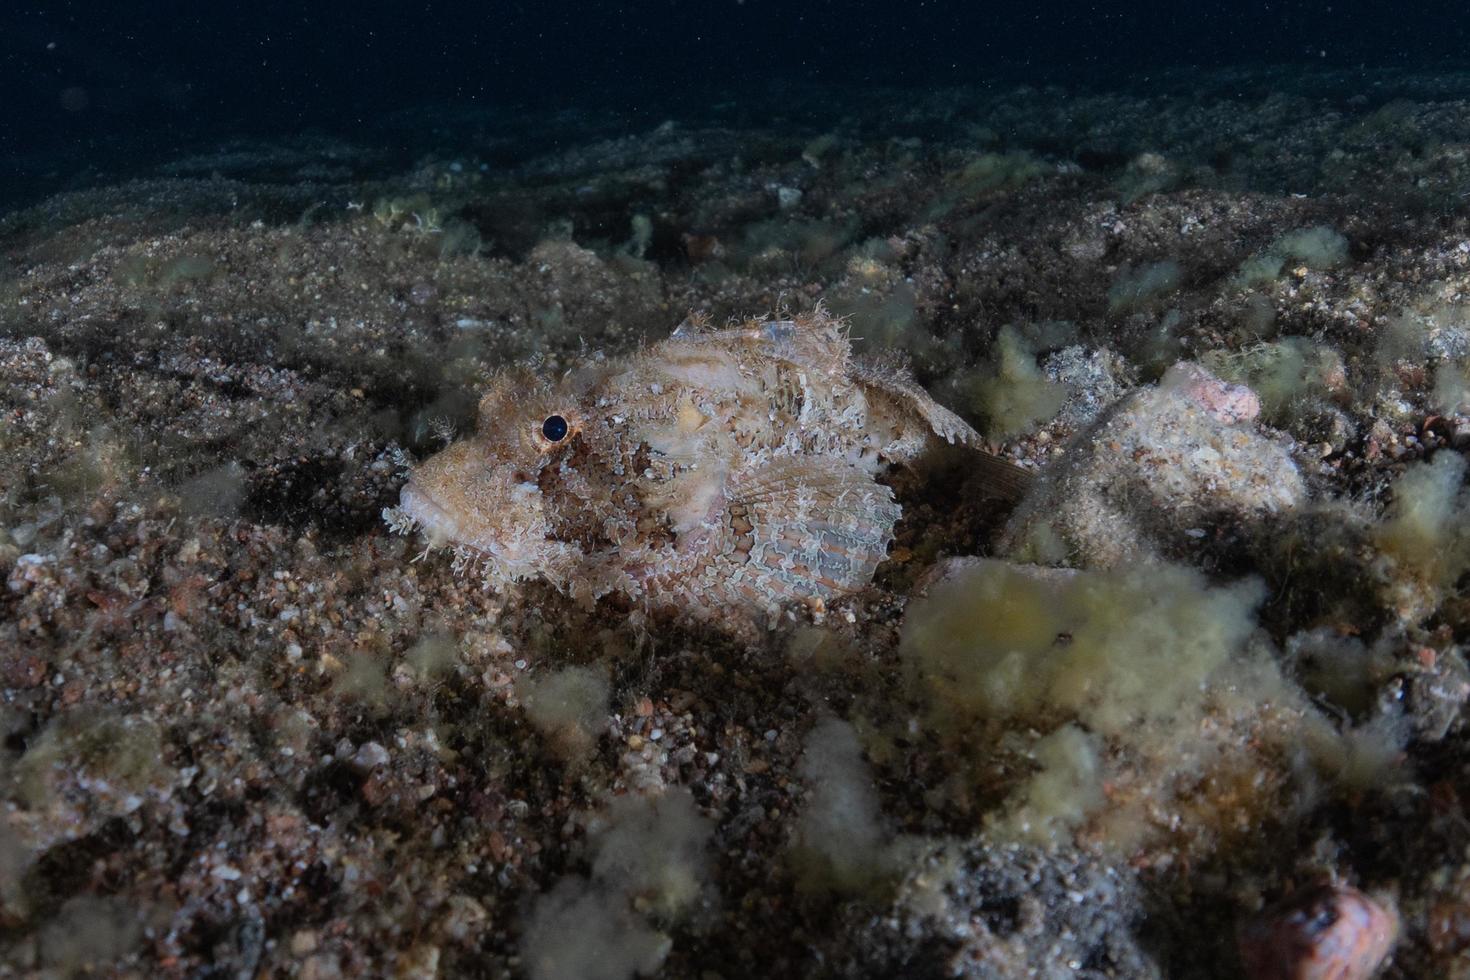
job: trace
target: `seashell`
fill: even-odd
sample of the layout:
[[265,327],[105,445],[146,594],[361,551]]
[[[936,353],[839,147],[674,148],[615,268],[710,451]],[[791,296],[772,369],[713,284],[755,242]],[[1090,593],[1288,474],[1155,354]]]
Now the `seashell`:
[[1356,889],[1345,885],[1323,884],[1300,890],[1246,922],[1239,934],[1239,951],[1249,980],[1367,980],[1385,960],[1398,934],[1398,921],[1395,914]]

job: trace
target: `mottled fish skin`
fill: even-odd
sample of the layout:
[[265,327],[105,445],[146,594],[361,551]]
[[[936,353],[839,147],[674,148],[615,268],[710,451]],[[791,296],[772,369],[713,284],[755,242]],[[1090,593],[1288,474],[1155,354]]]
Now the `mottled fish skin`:
[[[875,476],[886,463],[908,464],[938,440],[977,446],[980,438],[968,424],[932,400],[902,368],[854,358],[842,323],[821,310],[792,319],[761,319],[718,330],[693,317],[668,339],[625,358],[591,361],[552,384],[516,372],[500,376],[479,404],[479,432],[423,462],[402,492],[400,507],[386,516],[397,529],[418,526],[434,544],[454,545],[460,562],[495,585],[540,576],[585,603],[618,592],[651,609],[671,609],[703,619],[769,613],[795,602],[819,603],[866,586],[886,554],[901,508]],[[982,454],[1002,479],[1025,479],[999,460]]]

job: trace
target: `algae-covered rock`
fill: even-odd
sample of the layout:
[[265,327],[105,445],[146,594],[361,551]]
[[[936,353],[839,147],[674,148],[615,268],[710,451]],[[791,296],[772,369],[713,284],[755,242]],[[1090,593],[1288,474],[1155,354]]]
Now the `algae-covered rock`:
[[1047,472],[1014,515],[1003,536],[1002,550],[1034,561],[1108,568],[1126,563],[1189,554],[1205,535],[1298,507],[1306,497],[1306,487],[1286,443],[1261,432],[1253,425],[1260,403],[1248,389],[1221,381],[1198,366],[1182,363],[1169,370],[1159,384],[1123,398],[1074,439],[1065,456]]
[[958,776],[949,791],[984,808],[981,818],[991,839],[1067,844],[1086,839],[1105,849],[1131,850],[1165,834],[1208,848],[1238,829],[1271,819],[1285,787],[1259,756],[1290,741],[1302,707],[1301,695],[1251,642],[1263,589],[1257,581],[1215,587],[1195,570],[1164,564],[1080,572],[957,558],[939,568],[907,611],[899,649],[922,687],[925,726],[950,750]]

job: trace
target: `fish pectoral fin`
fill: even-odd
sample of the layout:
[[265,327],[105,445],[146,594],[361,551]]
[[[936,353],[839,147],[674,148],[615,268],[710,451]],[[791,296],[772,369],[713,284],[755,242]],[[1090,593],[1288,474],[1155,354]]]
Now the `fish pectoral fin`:
[[860,589],[870,582],[875,570],[884,559],[901,509],[889,489],[841,460],[809,457],[776,461],[738,475],[731,483],[725,518],[728,546],[724,553],[732,567],[731,586],[752,591],[769,605],[811,598],[827,598]]

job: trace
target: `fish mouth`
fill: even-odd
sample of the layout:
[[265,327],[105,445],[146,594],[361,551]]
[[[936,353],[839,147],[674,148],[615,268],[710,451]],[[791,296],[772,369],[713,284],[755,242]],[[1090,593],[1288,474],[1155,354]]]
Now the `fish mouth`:
[[440,504],[428,493],[412,483],[401,489],[399,510],[412,520],[433,545],[450,544],[492,556],[498,550],[493,542],[465,533],[460,523],[449,510]]
[[458,538],[458,525],[446,509],[433,500],[429,495],[412,483],[403,487],[400,493],[399,509],[417,525],[427,531],[452,539]]
[[499,562],[513,563],[519,561],[518,549],[506,547],[504,543],[486,536],[468,533],[450,511],[440,504],[427,492],[411,482],[401,489],[399,510],[410,519],[430,540],[432,546],[447,544]]

